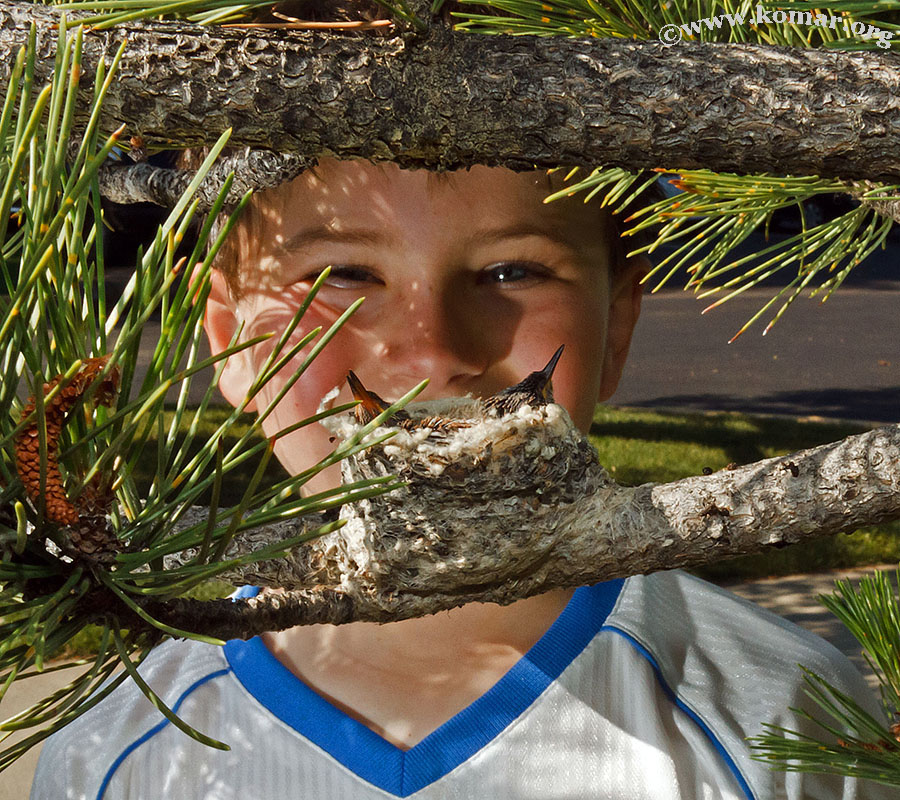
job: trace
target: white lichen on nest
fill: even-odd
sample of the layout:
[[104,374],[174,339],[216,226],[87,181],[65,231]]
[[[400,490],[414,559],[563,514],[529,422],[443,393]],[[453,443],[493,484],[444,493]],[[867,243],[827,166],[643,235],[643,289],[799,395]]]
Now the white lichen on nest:
[[[477,462],[527,440],[526,455],[548,459],[557,453],[550,440],[566,440],[575,428],[565,409],[553,403],[537,407],[524,405],[515,411],[500,417],[486,414],[479,399],[464,397],[409,403],[405,409],[414,423],[424,421],[426,425],[411,428],[383,425],[370,432],[362,441],[373,441],[387,433],[393,433],[392,437],[381,445],[384,455],[399,462],[424,466],[432,475],[440,475],[448,464],[462,460]],[[355,436],[363,427],[351,413],[327,418],[322,423],[339,438],[345,440]],[[435,420],[437,425],[427,426],[428,420]]]
[[[399,584],[421,591],[490,579],[503,563],[524,565],[540,557],[567,528],[563,523],[576,499],[607,480],[594,451],[562,407],[552,403],[533,407],[526,405],[500,417],[486,412],[482,401],[468,397],[410,403],[405,407],[408,423],[380,426],[366,435],[372,441],[388,433],[393,437],[347,458],[342,464],[344,483],[392,474],[408,484],[388,494],[344,506],[340,514],[347,524],[340,530],[308,544],[312,564],[338,581],[346,591],[359,591],[363,584],[373,591],[391,593]],[[355,438],[363,428],[352,412],[322,421],[341,440]]]

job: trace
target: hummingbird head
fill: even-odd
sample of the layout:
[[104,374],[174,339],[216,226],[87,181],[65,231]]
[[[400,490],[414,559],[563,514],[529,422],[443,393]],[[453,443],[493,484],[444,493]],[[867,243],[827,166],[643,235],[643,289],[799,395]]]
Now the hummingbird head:
[[528,388],[533,391],[536,398],[543,404],[545,404],[553,402],[552,382],[552,375],[564,349],[564,345],[561,345],[556,351],[547,364],[543,369],[531,373],[520,385],[527,384]]
[[552,383],[551,379],[557,363],[564,349],[564,345],[559,347],[543,369],[531,373],[519,383],[504,390],[484,400],[484,405],[487,410],[500,416],[512,412],[525,405],[534,406],[542,406],[553,402]]
[[[367,389],[353,371],[348,371],[347,381],[354,397],[359,403],[353,411],[358,424],[365,425],[388,408],[390,404],[375,393]],[[407,416],[402,410],[392,415],[391,419],[399,421]]]
[[379,396],[365,388],[353,371],[348,371],[347,381],[354,398],[359,403],[353,410],[357,421],[361,424],[366,424],[387,407]]

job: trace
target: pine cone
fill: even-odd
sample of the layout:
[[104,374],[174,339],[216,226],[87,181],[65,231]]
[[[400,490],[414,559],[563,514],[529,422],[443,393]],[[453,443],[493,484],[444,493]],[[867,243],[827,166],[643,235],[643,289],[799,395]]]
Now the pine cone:
[[[65,418],[77,401],[95,382],[107,363],[108,356],[84,359],[83,366],[44,407],[46,431],[47,465],[43,480],[44,488],[43,495],[46,520],[62,527],[77,525],[80,517],[79,509],[68,500],[58,464],[58,446]],[[41,497],[42,476],[38,427],[38,420],[34,419],[19,435],[16,441],[16,470],[30,500],[37,505]],[[117,395],[119,380],[119,370],[113,369],[104,378],[96,390],[93,400],[96,404],[112,405]],[[107,490],[100,492],[98,483],[90,495],[104,517],[111,501]],[[42,386],[45,397],[64,379],[61,373]],[[35,412],[36,401],[31,397],[22,412],[21,421],[25,420]]]

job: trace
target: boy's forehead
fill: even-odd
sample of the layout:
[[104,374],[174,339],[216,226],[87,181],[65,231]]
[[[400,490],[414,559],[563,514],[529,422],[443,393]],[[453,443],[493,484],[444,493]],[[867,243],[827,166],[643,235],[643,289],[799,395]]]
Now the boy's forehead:
[[478,165],[466,170],[438,173],[422,169],[405,170],[392,163],[376,164],[365,161],[344,161],[325,159],[315,168],[260,198],[262,217],[289,235],[290,229],[317,222],[338,229],[352,224],[378,227],[395,225],[399,219],[419,218],[426,224],[430,217],[470,227],[473,223],[486,225],[533,221],[557,227],[571,227],[573,231],[602,230],[603,212],[594,204],[585,204],[577,197],[544,204],[543,199],[562,186],[562,171],[547,175],[546,171],[518,172]]

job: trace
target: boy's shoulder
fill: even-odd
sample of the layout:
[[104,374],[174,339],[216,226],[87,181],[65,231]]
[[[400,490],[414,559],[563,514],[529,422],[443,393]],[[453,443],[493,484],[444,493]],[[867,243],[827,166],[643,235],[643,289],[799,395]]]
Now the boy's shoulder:
[[[32,788],[32,799],[57,798],[99,798],[116,769],[141,742],[170,725],[132,680],[125,678],[101,703],[73,721],[44,744]],[[230,673],[220,647],[189,641],[169,641],[156,647],[139,667],[142,677],[170,708],[184,716],[185,707],[204,695],[199,707],[215,709],[215,704],[207,703],[209,691],[221,691],[220,680]],[[204,720],[194,717],[190,722],[203,732]]]
[[[751,759],[745,738],[765,733],[763,722],[821,737],[827,735],[820,727],[790,709],[801,709],[820,719],[827,719],[807,694],[802,665],[851,697],[876,718],[884,718],[874,693],[847,657],[823,639],[785,619],[726,590],[678,570],[628,578],[604,627],[621,635],[652,664],[658,681],[684,711],[717,739],[724,750],[732,756],[758,796],[771,796],[773,776],[782,775]],[[820,776],[809,776],[807,782],[835,780]]]
[[717,665],[731,674],[737,672],[744,678],[752,672],[779,672],[783,666],[795,666],[800,663],[814,671],[833,673],[839,679],[854,681],[859,678],[858,672],[843,654],[820,637],[758,605],[717,586],[678,570],[628,578],[607,622],[656,654],[657,666],[663,675],[676,676],[688,674],[700,664]]

